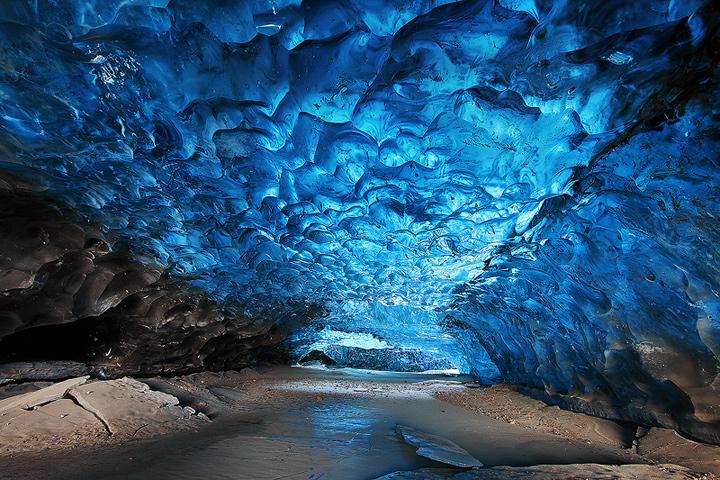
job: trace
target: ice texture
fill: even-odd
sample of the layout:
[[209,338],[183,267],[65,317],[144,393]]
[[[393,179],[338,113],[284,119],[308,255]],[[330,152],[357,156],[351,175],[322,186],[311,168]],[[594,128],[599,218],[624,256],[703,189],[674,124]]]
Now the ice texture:
[[394,346],[416,337],[410,348],[431,349],[422,332],[446,336],[448,358],[463,359],[477,372],[494,363],[504,380],[601,405],[596,412],[673,426],[694,437],[719,441],[720,271],[719,115],[719,7],[714,0],[510,0],[449,2],[428,0],[246,0],[20,0],[0,3],[0,169],[25,179],[122,237],[132,250],[151,257],[216,300],[254,311],[272,302],[324,305],[330,313],[298,336],[310,342],[328,325],[338,331],[374,335]]
[[461,373],[472,373],[488,381],[498,377],[498,370],[481,345],[476,344],[471,352],[464,348],[460,339],[444,326],[444,313],[403,305],[384,305],[376,303],[348,301],[343,305],[335,309],[309,326],[296,331],[286,343],[292,359],[301,362],[308,358],[315,359],[313,352],[321,352],[328,356],[334,365],[379,370],[422,372],[456,370]]

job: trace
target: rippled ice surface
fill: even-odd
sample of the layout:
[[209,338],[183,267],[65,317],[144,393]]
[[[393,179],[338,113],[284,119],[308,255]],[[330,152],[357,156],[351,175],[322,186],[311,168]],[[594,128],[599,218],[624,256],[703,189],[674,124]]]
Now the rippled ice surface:
[[407,371],[414,372],[446,370],[456,370],[460,373],[472,373],[486,380],[497,378],[499,372],[482,347],[476,345],[470,360],[468,351],[458,339],[442,325],[444,314],[400,305],[392,306],[362,302],[347,302],[321,321],[325,327],[312,326],[300,329],[286,342],[293,360],[300,361],[313,352],[323,352],[338,366],[391,371]]
[[516,0],[446,2],[439,0],[361,1],[19,0],[0,4],[0,147],[3,168],[41,186],[121,236],[132,250],[148,255],[229,306],[251,312],[258,306],[273,306],[281,316],[289,300],[325,305],[330,314],[311,328],[308,341],[327,324],[337,330],[374,334],[395,345],[415,335],[417,349],[431,348],[421,337],[428,320],[458,341],[447,341],[449,356],[480,372],[491,359],[505,379],[560,393],[587,395],[644,415],[646,402],[671,425],[680,424],[703,436],[715,418],[712,385],[720,371],[719,275],[718,107],[717,41],[719,17],[716,1]]

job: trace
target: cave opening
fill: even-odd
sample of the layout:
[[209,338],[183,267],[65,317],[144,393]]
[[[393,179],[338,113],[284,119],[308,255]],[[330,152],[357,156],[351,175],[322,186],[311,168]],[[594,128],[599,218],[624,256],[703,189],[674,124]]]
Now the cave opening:
[[499,372],[481,345],[463,336],[468,332],[454,331],[446,325],[445,314],[441,311],[424,309],[413,306],[358,302],[348,302],[310,326],[305,327],[293,333],[286,342],[291,360],[302,365],[321,365],[383,371],[425,373],[464,374],[473,375],[487,384],[499,378]]

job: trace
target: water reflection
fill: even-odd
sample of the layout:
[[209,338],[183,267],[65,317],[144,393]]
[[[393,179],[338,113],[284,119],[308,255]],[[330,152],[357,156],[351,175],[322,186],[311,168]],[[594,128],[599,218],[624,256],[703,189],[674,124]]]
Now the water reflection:
[[366,404],[362,399],[348,402],[338,399],[327,399],[320,397],[307,402],[302,402],[282,412],[265,417],[260,423],[198,449],[179,450],[144,468],[139,472],[127,473],[107,478],[137,480],[152,478],[156,480],[205,480],[209,479],[256,480],[272,479],[295,480],[341,479],[346,480],[373,478],[400,469],[414,469],[433,464],[414,454],[414,449],[403,443],[394,433],[395,422],[388,411]]
[[[143,465],[113,464],[113,474],[97,478],[124,480],[225,480],[359,480],[375,478],[397,470],[406,470],[440,465],[419,456],[395,434],[395,425],[401,424],[450,439],[487,465],[525,465],[551,463],[621,463],[622,459],[579,444],[513,426],[501,421],[477,415],[430,397],[414,395],[410,388],[393,395],[386,386],[404,383],[389,375],[388,383],[376,382],[378,392],[352,388],[331,394],[318,388],[320,383],[304,381],[308,393],[289,396],[283,408],[268,402],[266,412],[254,411],[252,421],[222,425],[232,420],[218,419],[213,427],[217,431],[187,445],[163,445],[158,441],[153,447],[162,452]],[[339,383],[340,372],[326,372],[325,382],[336,387],[353,383]]]

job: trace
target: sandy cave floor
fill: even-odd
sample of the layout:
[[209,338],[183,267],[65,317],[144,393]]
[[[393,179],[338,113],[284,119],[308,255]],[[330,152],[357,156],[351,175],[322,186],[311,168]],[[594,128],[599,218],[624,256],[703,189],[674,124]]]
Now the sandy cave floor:
[[[395,475],[387,478],[517,478],[529,473],[531,478],[711,478],[720,473],[720,448],[687,441],[669,430],[651,429],[638,438],[635,430],[608,421],[550,407],[503,385],[479,389],[465,378],[286,368],[275,368],[260,372],[254,371],[197,374],[181,377],[80,383],[60,398],[45,403],[46,398],[32,399],[39,406],[28,408],[28,397],[11,397],[0,401],[0,479],[188,479],[373,479],[398,471],[425,469],[410,476]],[[485,468],[475,471],[446,470],[449,466],[422,457],[396,433],[396,425],[405,425],[455,442],[488,467],[499,466],[521,467],[546,464],[582,464],[545,472]],[[603,465],[632,465],[621,470]]]

